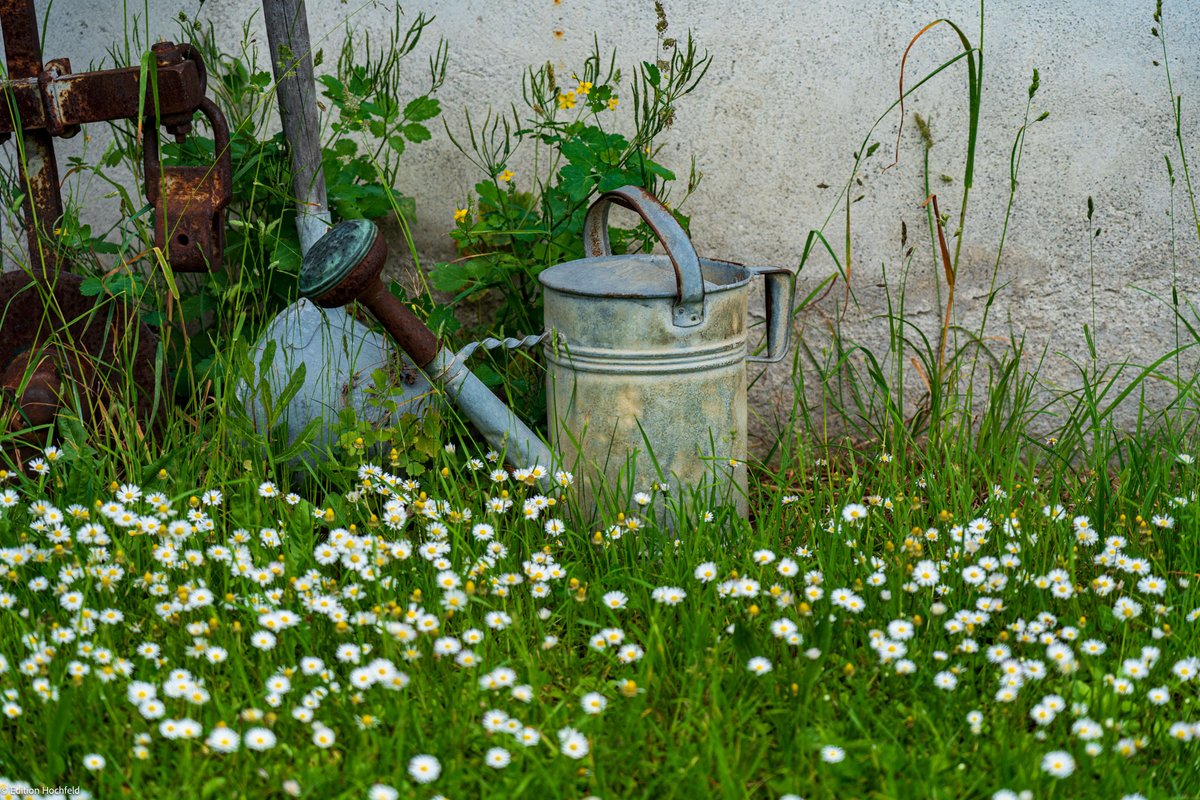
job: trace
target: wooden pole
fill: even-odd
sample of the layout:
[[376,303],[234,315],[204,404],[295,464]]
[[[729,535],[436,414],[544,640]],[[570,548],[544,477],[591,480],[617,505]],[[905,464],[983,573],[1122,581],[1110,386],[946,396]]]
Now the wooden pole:
[[292,186],[297,205],[296,221],[303,255],[327,231],[331,223],[321,162],[320,134],[311,46],[304,0],[263,0],[264,15],[283,131],[291,152],[293,177]]

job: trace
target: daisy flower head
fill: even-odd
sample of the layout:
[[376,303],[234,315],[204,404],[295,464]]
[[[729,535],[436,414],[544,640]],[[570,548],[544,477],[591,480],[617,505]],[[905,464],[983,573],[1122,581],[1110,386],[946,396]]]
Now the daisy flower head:
[[408,767],[408,773],[415,782],[422,784],[433,782],[441,775],[441,765],[437,758],[428,754],[422,754],[413,757],[410,761]]
[[757,656],[749,659],[746,669],[756,675],[763,675],[771,671],[773,666],[770,660],[761,656]]
[[655,588],[652,593],[652,599],[658,603],[671,606],[677,605],[685,599],[687,594],[682,588],[676,587],[665,586]]
[[934,683],[936,687],[945,691],[952,691],[957,687],[958,679],[952,672],[947,671],[943,671],[936,674],[934,678]]
[[511,761],[511,755],[506,749],[499,747],[494,747],[489,749],[485,755],[485,763],[490,767],[494,769],[502,769],[508,765]]
[[586,737],[576,729],[569,727],[564,727],[558,731],[558,737],[560,744],[560,750],[563,755],[576,760],[586,757],[590,751],[590,747]]
[[821,748],[820,755],[822,760],[826,763],[834,764],[842,762],[845,757],[845,752],[843,748],[832,745],[826,745]]
[[323,726],[314,726],[314,731],[312,737],[313,744],[322,749],[326,749],[332,746],[336,741],[336,736],[331,728]]
[[849,523],[858,523],[866,519],[867,513],[867,508],[861,504],[857,503],[852,503],[845,506],[842,510],[842,516],[845,521]]
[[584,712],[590,715],[596,715],[602,713],[605,709],[607,705],[607,699],[601,694],[597,692],[592,692],[585,695],[581,698],[581,705]]
[[1131,598],[1123,596],[1118,598],[1114,604],[1113,611],[1114,616],[1120,621],[1127,621],[1138,617],[1142,611],[1142,606]]
[[626,594],[620,591],[611,591],[604,594],[602,598],[603,604],[613,610],[622,610],[626,608],[628,602],[628,598]]
[[1075,760],[1070,754],[1064,751],[1051,751],[1044,756],[1041,763],[1042,770],[1053,777],[1061,779],[1067,777],[1073,773],[1075,768]]
[[241,738],[237,732],[225,727],[217,727],[212,730],[206,740],[206,745],[212,750],[219,753],[232,753],[238,750],[241,743]]
[[265,751],[271,749],[276,743],[276,736],[271,730],[261,727],[254,727],[247,730],[243,735],[243,741],[248,749],[256,751]]
[[251,638],[251,644],[255,647],[261,650],[271,650],[276,644],[277,640],[274,634],[265,630],[259,630]]

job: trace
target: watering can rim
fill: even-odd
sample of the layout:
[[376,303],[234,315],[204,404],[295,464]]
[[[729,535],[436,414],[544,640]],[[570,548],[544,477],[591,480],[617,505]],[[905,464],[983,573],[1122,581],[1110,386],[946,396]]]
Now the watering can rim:
[[[642,299],[680,298],[670,257],[663,254],[627,254],[582,258],[556,265],[541,272],[538,277],[543,286],[560,293],[583,297]],[[704,295],[724,293],[746,287],[756,274],[754,268],[738,262],[720,259],[697,258],[702,271]],[[642,268],[648,267],[657,274],[642,274],[639,281],[620,280],[622,276],[613,274],[612,265],[623,263],[635,264]],[[714,267],[738,274],[733,281],[713,282],[706,272]]]

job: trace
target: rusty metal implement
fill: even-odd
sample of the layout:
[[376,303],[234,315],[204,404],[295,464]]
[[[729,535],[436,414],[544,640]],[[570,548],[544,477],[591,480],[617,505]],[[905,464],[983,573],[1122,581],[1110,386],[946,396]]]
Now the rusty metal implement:
[[539,465],[548,472],[554,463],[546,446],[520,419],[463,365],[465,359],[439,346],[436,336],[397,298],[384,287],[379,277],[386,258],[386,244],[376,226],[368,220],[351,220],[337,224],[313,245],[304,258],[299,280],[300,293],[323,307],[332,308],[357,300],[367,307],[406,354],[441,387],[445,393],[475,425],[490,444],[506,454],[509,461],[520,468]]
[[61,58],[43,63],[34,0],[0,0],[0,18],[8,69],[7,80],[0,82],[5,101],[0,103],[0,142],[14,132],[21,136],[20,170],[24,193],[24,212],[31,265],[37,274],[50,275],[58,269],[59,256],[53,232],[63,210],[53,138],[74,136],[82,124],[147,116],[146,145],[154,151],[153,159],[147,153],[147,166],[157,163],[157,122],[180,141],[190,131],[193,114],[199,110],[210,120],[217,143],[214,163],[206,167],[167,168],[165,174],[147,169],[146,192],[155,208],[156,243],[179,271],[217,270],[222,264],[223,210],[228,202],[231,170],[227,123],[218,108],[205,98],[208,74],[198,52],[189,44],[155,43],[155,76],[144,84],[140,66],[72,74],[69,59]]
[[[74,136],[82,124],[145,117],[147,196],[154,205],[156,242],[177,271],[219,269],[224,245],[223,207],[229,202],[231,178],[228,125],[218,108],[206,98],[207,72],[197,50],[189,44],[154,44],[155,66],[149,76],[138,66],[73,74],[67,58],[43,61],[34,0],[0,0],[0,23],[7,66],[6,80],[0,82],[0,143],[16,134],[29,262],[28,270],[0,275],[0,434],[28,431],[43,435],[60,407],[72,405],[87,419],[120,396],[114,390],[131,382],[138,387],[135,409],[140,423],[150,424],[153,402],[163,391],[154,362],[157,339],[132,310],[117,300],[100,304],[80,292],[81,278],[62,268],[63,255],[55,231],[64,212],[53,139]],[[190,131],[197,110],[206,116],[217,140],[212,166],[158,168],[158,126],[162,126],[180,142]]]
[[[730,504],[744,517],[747,513],[747,363],[780,361],[789,348],[794,275],[790,270],[701,259],[671,213],[646,191],[631,185],[600,196],[585,217],[585,247],[589,257],[546,269],[538,276],[545,290],[545,323],[558,337],[546,345],[548,408],[552,447],[562,456],[564,467],[581,477],[580,504],[583,509],[606,500],[627,503],[629,493],[667,485],[676,498],[692,492],[704,492],[713,504]],[[607,224],[609,210],[615,203],[637,212],[659,238],[667,255],[612,255]],[[759,275],[765,278],[767,353],[761,357],[747,357],[747,317],[750,282]]]

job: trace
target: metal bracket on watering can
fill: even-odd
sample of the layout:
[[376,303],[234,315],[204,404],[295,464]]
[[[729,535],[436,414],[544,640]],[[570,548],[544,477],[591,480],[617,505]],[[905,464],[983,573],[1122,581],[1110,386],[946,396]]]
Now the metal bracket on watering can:
[[584,225],[585,248],[589,257],[611,256],[612,252],[608,232],[608,215],[612,204],[620,205],[637,213],[654,232],[664,247],[674,269],[677,288],[677,300],[672,309],[673,324],[677,327],[693,327],[702,323],[704,318],[704,290],[702,272],[697,254],[687,235],[672,215],[649,192],[639,187],[627,186],[604,193],[588,210]]
[[547,331],[539,335],[530,335],[520,338],[507,337],[501,340],[491,337],[469,343],[457,351],[437,376],[434,376],[436,380],[442,380],[446,376],[455,374],[465,367],[466,361],[480,348],[491,350],[502,348],[511,350],[520,349],[530,349],[549,338],[553,339],[557,338],[556,333]]

